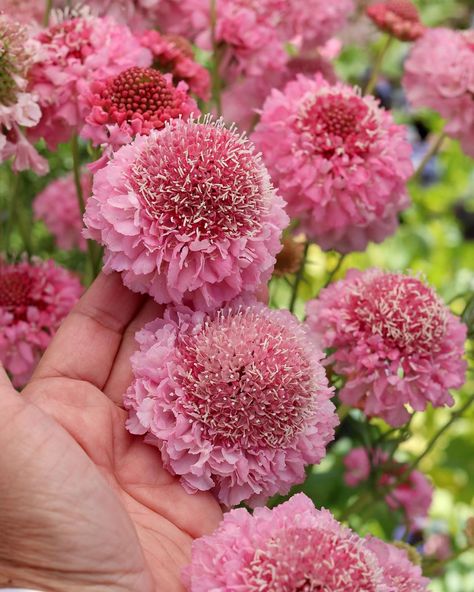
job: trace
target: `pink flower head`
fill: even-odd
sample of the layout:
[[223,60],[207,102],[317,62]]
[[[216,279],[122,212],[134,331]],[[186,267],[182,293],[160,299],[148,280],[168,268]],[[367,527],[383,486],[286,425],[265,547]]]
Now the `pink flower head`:
[[317,510],[310,499],[303,494],[299,494],[273,509],[257,508],[252,515],[242,508],[230,511],[213,534],[194,540],[192,547],[191,564],[185,569],[184,580],[190,592],[282,592],[297,591],[360,592],[403,592],[387,585],[376,555],[369,550],[365,540],[337,522],[328,510]]
[[70,136],[82,127],[87,110],[85,95],[91,82],[95,80],[105,80],[132,66],[147,67],[151,62],[151,54],[147,49],[143,48],[127,27],[116,23],[110,18],[93,17],[89,15],[70,19],[53,25],[38,35],[41,46],[41,59],[31,70],[31,89],[38,94],[43,114],[39,123],[30,135],[36,139],[43,137],[52,150],[58,143],[69,140]]
[[61,322],[71,309],[81,294],[82,290],[79,280],[68,271],[57,266],[52,260],[46,261],[35,260],[30,262],[25,261],[15,264],[0,263],[0,361],[12,376],[13,384],[17,387],[23,386],[30,377],[41,355],[48,345]]
[[249,140],[232,128],[225,128],[222,120],[214,121],[207,117],[201,121],[170,120],[161,131],[152,130],[149,136],[139,136],[133,143],[118,150],[113,159],[95,175],[93,194],[87,205],[85,219],[89,237],[97,240],[106,247],[105,270],[121,271],[126,286],[135,291],[148,293],[161,303],[188,303],[204,310],[216,308],[243,292],[253,292],[270,277],[275,261],[275,256],[281,248],[280,238],[282,230],[288,223],[283,201],[274,191],[267,172]]
[[466,154],[474,157],[474,31],[456,31],[440,28],[438,29],[429,29],[422,38],[417,41],[405,63],[405,70],[403,85],[409,101],[414,107],[427,107],[436,111],[448,121],[445,130],[451,137],[459,140]]
[[430,581],[422,575],[422,571],[420,566],[413,564],[410,560],[407,553],[404,549],[394,546],[374,537],[367,537],[365,540],[366,545],[375,555],[382,569],[386,583],[390,592],[427,592]]
[[[427,478],[420,471],[411,471],[401,483],[395,487],[384,497],[388,506],[393,509],[402,509],[408,522],[414,527],[419,527],[420,521],[426,518],[432,502],[433,489]],[[382,489],[390,486],[406,473],[408,465],[392,460],[388,462],[389,458],[386,452],[378,449],[372,451],[370,460],[366,449],[360,447],[350,451],[343,460],[346,470],[344,477],[346,484],[353,487],[365,481],[369,478],[371,466],[381,472],[378,484]]]
[[31,169],[40,174],[44,174],[48,170],[47,162],[38,154],[33,146],[26,140],[20,127],[31,128],[37,124],[41,116],[41,112],[35,95],[26,91],[30,69],[35,59],[36,43],[29,38],[25,27],[10,19],[0,12],[0,162],[13,157],[13,170],[18,171]]
[[341,400],[347,404],[360,407],[369,416],[379,416],[393,426],[403,425],[411,416],[405,406],[409,405],[416,411],[423,411],[429,402],[435,407],[454,404],[448,389],[460,387],[464,381],[466,364],[463,359],[466,328],[445,306],[432,288],[417,278],[395,273],[386,273],[376,268],[362,272],[352,269],[344,279],[322,290],[318,298],[308,303],[307,308],[309,326],[315,332],[322,347],[335,349],[328,361],[338,373],[347,379],[340,393]]
[[256,506],[275,493],[287,493],[291,486],[304,480],[306,464],[319,463],[325,454],[325,447],[332,438],[338,421],[330,398],[332,393],[320,361],[322,355],[311,342],[299,321],[288,311],[271,310],[262,304],[233,304],[210,315],[183,307],[167,310],[164,317],[149,324],[136,336],[141,349],[131,358],[135,378],[125,397],[125,406],[131,411],[127,426],[131,433],[146,434],[146,442],[159,447],[166,469],[179,476],[186,491],[212,490],[222,504],[232,506],[244,501]]
[[187,119],[191,114],[199,115],[199,110],[195,102],[187,93],[187,85],[181,81],[176,88],[172,85],[169,75],[164,75],[155,69],[132,67],[105,82],[101,81],[93,82],[88,100],[91,106],[91,112],[86,118],[86,124],[81,133],[83,137],[91,139],[95,145],[110,143],[114,150],[124,144],[129,143],[137,134],[148,135],[152,129],[161,129],[167,120],[183,116]]
[[[86,242],[82,235],[83,224],[73,177],[71,174],[64,177],[54,180],[41,192],[35,198],[33,204],[34,213],[36,218],[43,221],[48,229],[55,238],[59,248],[67,250],[74,248],[86,249]],[[85,201],[91,195],[92,179],[90,173],[84,172],[81,177],[81,183]]]
[[381,30],[386,32],[402,41],[414,41],[423,35],[425,31],[425,27],[421,23],[418,10],[411,0],[383,0],[370,5],[366,9],[367,14],[377,26]]
[[342,252],[364,249],[369,241],[380,242],[395,231],[398,223],[397,214],[409,205],[405,184],[413,171],[410,159],[411,151],[404,128],[394,123],[390,114],[380,107],[372,96],[362,97],[357,90],[342,84],[331,85],[318,74],[314,79],[302,76],[287,84],[283,92],[274,89],[264,104],[261,119],[252,137],[260,150],[272,177],[288,204],[287,212],[300,220],[301,229],[324,249],[336,249]]
[[150,50],[153,56],[153,66],[158,69],[164,72],[169,72],[172,76],[175,83],[182,81],[186,83],[192,93],[204,100],[208,100],[210,93],[210,76],[208,70],[195,61],[193,49],[188,40],[181,36],[177,35],[163,35],[154,30],[149,30],[140,35],[139,39],[142,45]]

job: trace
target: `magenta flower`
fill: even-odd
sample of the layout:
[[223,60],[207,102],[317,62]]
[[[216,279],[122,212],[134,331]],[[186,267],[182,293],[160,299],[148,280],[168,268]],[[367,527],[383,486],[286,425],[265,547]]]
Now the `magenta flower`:
[[412,172],[411,151],[404,128],[395,124],[390,114],[380,107],[373,97],[361,97],[357,90],[342,84],[330,85],[318,74],[314,79],[302,76],[287,84],[283,92],[274,89],[264,105],[261,120],[252,136],[259,149],[274,181],[288,203],[287,210],[289,215],[299,219],[301,229],[324,249],[336,249],[342,252],[364,249],[369,241],[380,242],[395,231],[398,224],[397,214],[409,205],[405,184]]
[[427,30],[424,36],[414,45],[405,65],[403,84],[409,102],[415,107],[427,107],[436,111],[448,121],[445,130],[448,135],[459,140],[465,153],[474,158],[474,31],[456,31],[440,28]]
[[184,308],[168,308],[164,317],[149,324],[136,336],[141,349],[132,357],[134,380],[126,395],[125,406],[131,411],[127,426],[133,434],[146,434],[146,442],[159,447],[166,469],[179,476],[186,491],[211,490],[223,505],[232,506],[244,501],[256,506],[275,493],[287,493],[292,485],[304,481],[304,465],[318,463],[325,456],[325,446],[333,437],[338,420],[330,399],[332,393],[320,361],[322,355],[311,342],[299,321],[290,312],[271,310],[262,304],[235,303],[210,315]]
[[187,118],[191,115],[200,115],[196,102],[187,93],[187,85],[181,81],[176,88],[171,82],[170,75],[164,75],[155,69],[133,67],[106,81],[96,81],[91,84],[91,93],[86,97],[91,109],[86,119],[86,123],[80,136],[92,140],[94,145],[107,144],[114,150],[125,144],[130,143],[136,135],[148,135],[152,129],[161,129],[167,120],[179,117]]
[[365,542],[366,546],[374,553],[383,571],[385,582],[387,585],[389,592],[423,592],[428,591],[428,586],[430,582],[428,578],[423,577],[421,568],[411,562],[407,553],[404,549],[394,546],[374,537],[366,537]]
[[21,387],[28,381],[41,355],[48,345],[63,319],[70,311],[82,292],[82,288],[78,279],[68,271],[55,265],[53,261],[34,260],[30,262],[25,261],[15,264],[9,264],[0,261],[0,360],[11,376],[15,387]]
[[[86,247],[86,242],[82,235],[83,224],[72,173],[53,181],[41,192],[34,198],[33,207],[35,218],[43,221],[50,233],[55,237],[58,247],[66,250],[74,248],[78,248],[85,251]],[[91,193],[92,183],[92,177],[90,173],[84,172],[81,178],[81,182],[84,199],[87,200]]]
[[266,170],[248,139],[233,128],[227,130],[222,121],[214,122],[208,117],[202,121],[171,120],[161,131],[152,130],[149,136],[137,138],[133,143],[118,150],[111,162],[96,174],[92,196],[87,205],[85,219],[89,237],[97,240],[106,247],[105,270],[121,271],[126,286],[135,291],[148,293],[161,303],[184,303],[208,310],[218,307],[243,292],[253,292],[270,277],[275,261],[275,256],[281,248],[280,238],[282,230],[288,223],[281,198],[275,193]]
[[[432,502],[433,488],[424,474],[416,470],[406,474],[409,465],[390,460],[388,454],[379,449],[371,451],[371,463],[366,448],[353,448],[344,459],[344,463],[346,470],[344,477],[345,482],[352,487],[356,486],[369,478],[371,466],[380,472],[378,483],[380,488],[388,487],[392,490],[384,497],[388,506],[393,509],[402,509],[408,522],[415,528],[420,526],[422,522],[427,516]],[[405,477],[402,482],[393,488],[393,484],[397,482],[402,475]]]
[[418,10],[411,0],[383,0],[369,5],[366,10],[367,14],[378,27],[382,30],[402,41],[414,41],[423,35],[425,31],[425,27],[421,23]]
[[321,347],[334,349],[328,360],[336,372],[347,379],[339,394],[344,403],[360,407],[369,416],[379,416],[393,426],[401,426],[411,417],[405,405],[409,405],[416,411],[423,411],[429,402],[435,407],[454,404],[448,389],[462,387],[466,368],[463,358],[466,327],[442,302],[431,287],[414,277],[373,269],[363,272],[351,270],[344,279],[322,290],[318,298],[307,304],[308,324],[317,336]]
[[[369,543],[337,522],[328,510],[317,510],[310,499],[300,493],[272,510],[260,507],[251,515],[244,509],[235,509],[225,515],[223,521],[213,534],[193,541],[191,563],[185,570],[184,577],[188,592],[276,592],[301,591],[356,592],[408,592],[408,588],[398,588],[394,586],[397,566],[403,574],[410,573],[404,556],[400,557],[393,551],[396,560],[388,563],[386,558],[380,558],[369,549]],[[379,561],[389,565],[394,577],[382,572]]]
[[143,48],[127,27],[117,24],[112,19],[85,16],[57,23],[39,34],[37,38],[41,45],[41,58],[31,70],[31,90],[38,94],[42,113],[41,121],[29,134],[35,139],[44,138],[50,148],[54,149],[59,142],[65,142],[82,127],[87,109],[84,96],[92,80],[105,80],[132,66],[147,67],[151,62],[151,54],[147,49]]

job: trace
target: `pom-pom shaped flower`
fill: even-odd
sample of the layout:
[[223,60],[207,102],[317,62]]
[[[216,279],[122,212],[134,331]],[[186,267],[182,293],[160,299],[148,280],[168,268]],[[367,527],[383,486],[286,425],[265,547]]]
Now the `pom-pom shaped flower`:
[[386,32],[402,41],[414,41],[424,34],[425,28],[421,22],[418,10],[411,0],[384,0],[370,5],[366,9],[367,14],[377,26],[381,30]]
[[0,261],[0,360],[12,377],[13,383],[16,387],[21,387],[27,382],[41,355],[48,345],[64,317],[68,314],[80,295],[82,290],[79,280],[68,271],[55,265],[54,261],[43,261],[36,260],[29,262],[24,261],[16,264],[9,264]]
[[[33,207],[35,217],[43,222],[54,237],[59,248],[67,250],[74,248],[86,249],[86,242],[82,235],[82,218],[78,202],[73,175],[71,174],[64,177],[54,180],[41,192],[34,198]],[[82,192],[85,200],[91,195],[92,177],[90,173],[84,172],[81,177]]]
[[183,81],[187,84],[191,92],[203,100],[208,100],[210,92],[210,76],[208,70],[194,60],[194,53],[191,45],[186,38],[176,35],[163,35],[154,30],[149,30],[141,34],[139,38],[142,45],[150,50],[153,56],[153,66],[163,72],[169,72],[172,76],[175,83]]
[[63,21],[53,25],[39,34],[37,38],[41,44],[41,58],[31,70],[31,89],[39,95],[42,112],[41,120],[31,133],[32,137],[36,139],[43,137],[50,148],[54,149],[57,143],[66,141],[82,127],[87,110],[85,95],[92,80],[105,80],[132,66],[145,67],[151,64],[151,53],[140,44],[127,27],[116,23],[112,19],[95,17],[88,15]]
[[25,28],[18,23],[9,19],[6,15],[0,13],[0,162],[9,158],[13,157],[13,170],[18,171],[32,168],[38,174],[46,174],[48,167],[46,161],[40,157],[23,135],[20,126],[31,128],[37,124],[41,116],[41,112],[35,95],[27,91],[29,71],[35,58],[36,45],[28,36]]
[[115,150],[122,145],[129,143],[137,134],[148,135],[152,129],[161,129],[167,120],[179,117],[188,118],[191,114],[199,115],[199,110],[195,102],[187,93],[187,85],[181,81],[176,88],[172,84],[169,75],[164,75],[155,69],[132,67],[105,82],[101,81],[93,82],[88,100],[91,106],[91,112],[86,118],[86,124],[81,132],[82,136],[92,140],[95,145],[108,144]]
[[363,272],[351,270],[344,279],[322,290],[318,298],[307,303],[308,325],[314,330],[322,347],[334,349],[328,361],[338,373],[347,379],[340,393],[341,400],[348,404],[360,407],[369,416],[380,416],[393,426],[401,426],[410,416],[405,405],[409,405],[416,411],[423,411],[429,402],[435,407],[454,404],[449,389],[463,385],[466,365],[463,359],[466,328],[446,307],[431,287],[414,277],[373,269]]
[[348,592],[399,592],[398,588],[388,587],[376,556],[363,539],[337,522],[328,510],[316,510],[311,500],[301,493],[272,510],[260,507],[251,515],[244,509],[236,509],[226,514],[220,525],[212,535],[193,541],[191,563],[185,570],[184,577],[189,592],[268,592],[309,591]]
[[[355,448],[348,453],[344,459],[344,463],[346,470],[344,478],[346,483],[353,488],[370,477],[371,468],[378,471],[379,475],[378,484],[381,489],[388,487],[390,491],[385,497],[385,501],[390,508],[395,509],[401,508],[404,512],[407,521],[414,527],[420,527],[421,521],[426,518],[432,501],[433,489],[428,480],[421,472],[415,470],[407,473],[408,465],[389,459],[389,455],[380,449],[372,450],[370,460],[367,450],[363,448]],[[394,486],[399,480],[402,475],[403,479],[398,485]]]
[[457,31],[441,28],[428,30],[424,36],[416,42],[405,64],[403,84],[409,102],[415,107],[432,108],[448,121],[444,131],[450,136],[459,140],[466,154],[474,158],[474,31]]
[[105,270],[121,271],[124,282],[133,291],[147,292],[161,303],[191,303],[202,309],[214,309],[243,292],[253,292],[270,277],[277,254],[281,248],[280,238],[282,230],[288,222],[283,203],[271,185],[267,171],[248,139],[233,128],[227,129],[221,120],[214,122],[208,116],[202,121],[171,120],[161,132],[153,130],[150,135],[137,137],[133,143],[118,150],[111,162],[95,176],[93,194],[87,205],[85,219],[89,237],[97,240],[106,246]]
[[374,537],[369,537],[364,540],[367,546],[375,555],[382,569],[385,581],[390,592],[427,592],[430,581],[423,576],[420,566],[411,562],[407,552],[403,549],[387,543]]
[[184,308],[168,309],[164,317],[147,325],[136,337],[141,348],[132,358],[134,380],[126,395],[125,406],[131,411],[127,426],[133,434],[146,434],[146,441],[160,448],[165,468],[180,477],[186,491],[211,490],[223,505],[232,506],[244,501],[257,505],[276,493],[287,493],[291,486],[304,480],[306,464],[318,463],[325,456],[325,446],[333,438],[337,417],[329,399],[332,393],[320,361],[322,354],[314,346],[300,322],[288,311],[271,310],[262,304],[235,303],[210,315]]
[[380,107],[374,97],[361,97],[358,91],[342,84],[330,85],[318,74],[314,79],[302,76],[289,83],[282,92],[274,90],[264,104],[261,119],[252,137],[262,153],[273,180],[288,203],[287,210],[290,215],[299,219],[303,230],[324,249],[336,249],[342,252],[364,249],[369,241],[379,242],[394,232],[398,224],[397,214],[409,205],[405,184],[412,172],[411,148],[407,140],[404,128],[395,124],[390,114]]

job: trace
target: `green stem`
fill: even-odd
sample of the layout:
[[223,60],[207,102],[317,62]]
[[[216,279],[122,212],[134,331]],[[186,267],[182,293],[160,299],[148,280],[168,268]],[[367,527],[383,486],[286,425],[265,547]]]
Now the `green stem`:
[[25,210],[23,210],[21,202],[21,180],[20,173],[13,173],[13,176],[11,192],[9,217],[6,235],[6,241],[5,249],[7,253],[10,249],[10,243],[11,233],[14,226],[17,228],[23,243],[24,250],[30,255],[32,254],[31,229],[31,223],[24,218]]
[[307,241],[304,248],[303,257],[300,266],[296,274],[291,296],[289,307],[290,312],[294,313],[294,310],[297,298],[298,289],[302,279],[306,262],[308,252],[310,243]]
[[217,7],[217,0],[210,0],[210,26],[212,50],[211,75],[212,87],[212,96],[218,116],[221,116],[222,112],[221,87],[221,82],[219,69],[220,63],[220,52],[216,37]]
[[441,147],[445,138],[446,138],[446,133],[443,131],[436,135],[431,142],[429,147],[427,151],[422,160],[415,171],[412,178],[417,179],[421,176],[426,166],[433,156],[437,154]]
[[346,521],[351,514],[362,511],[365,506],[373,501],[373,497],[372,492],[368,491],[364,491],[351,505],[347,506],[343,513],[339,517],[339,521]]
[[373,67],[370,78],[364,90],[363,94],[368,95],[372,94],[376,86],[382,67],[383,61],[391,45],[393,38],[391,35],[388,35],[384,44],[379,52],[377,56]]
[[326,287],[330,284],[334,277],[341,267],[343,263],[346,256],[346,254],[339,254],[339,258],[335,266],[331,272],[330,272],[326,281],[324,285],[324,287]]
[[43,25],[48,28],[51,13],[52,9],[52,0],[46,0],[45,4],[45,8],[43,20]]

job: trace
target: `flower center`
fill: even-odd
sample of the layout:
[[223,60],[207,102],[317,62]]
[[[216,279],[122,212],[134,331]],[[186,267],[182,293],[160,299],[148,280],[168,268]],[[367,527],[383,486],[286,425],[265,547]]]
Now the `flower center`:
[[137,114],[142,115],[144,119],[151,119],[155,114],[173,106],[174,98],[172,90],[161,73],[151,68],[132,67],[124,71],[110,82],[103,94],[105,105],[111,114],[116,113],[125,114],[129,121]]
[[386,5],[386,9],[391,12],[397,16],[401,19],[406,21],[419,22],[419,17],[418,12],[416,8],[413,3],[409,0],[387,0]]
[[10,309],[27,306],[31,303],[31,292],[33,281],[31,277],[26,272],[12,271],[4,271],[3,273],[0,267],[0,307],[4,307]]
[[181,370],[177,379],[184,393],[181,403],[183,412],[201,423],[207,438],[218,444],[229,446],[236,444],[245,448],[280,448],[289,444],[304,427],[306,419],[314,413],[314,397],[316,389],[310,365],[294,327],[285,326],[279,318],[280,313],[240,308],[233,311],[219,312],[215,319],[207,322],[198,334],[183,338],[179,346]]
[[222,123],[186,123],[176,120],[176,126],[168,125],[157,135],[152,136],[133,166],[131,173],[131,183],[149,217],[155,220],[163,236],[172,239],[177,236],[186,237],[190,240],[208,240],[212,243],[219,240],[253,236],[260,230],[262,216],[269,206],[272,193],[268,177],[259,157],[253,154],[253,146],[247,139],[224,127]]
[[407,353],[420,352],[428,354],[439,350],[440,343],[446,331],[447,313],[446,308],[431,288],[415,278],[393,274],[381,274],[376,276],[366,284],[355,290],[351,296],[353,301],[351,306],[361,331],[380,336],[389,344],[403,350]]
[[25,77],[29,64],[30,60],[29,56],[24,47],[27,39],[26,33],[23,27],[17,23],[11,21],[5,16],[0,14],[0,105],[10,106],[16,102],[17,94],[19,90],[18,80]]
[[372,566],[367,563],[362,545],[329,531],[320,529],[291,527],[278,533],[268,541],[264,548],[257,551],[247,570],[248,579],[246,582],[249,592],[258,592],[262,590],[270,590],[274,592],[349,592],[374,592],[378,589]]
[[308,134],[313,151],[328,159],[332,158],[336,155],[342,155],[346,154],[350,156],[363,155],[369,151],[378,127],[375,115],[361,97],[327,93],[320,95],[313,99],[305,106],[297,124],[300,130]]

